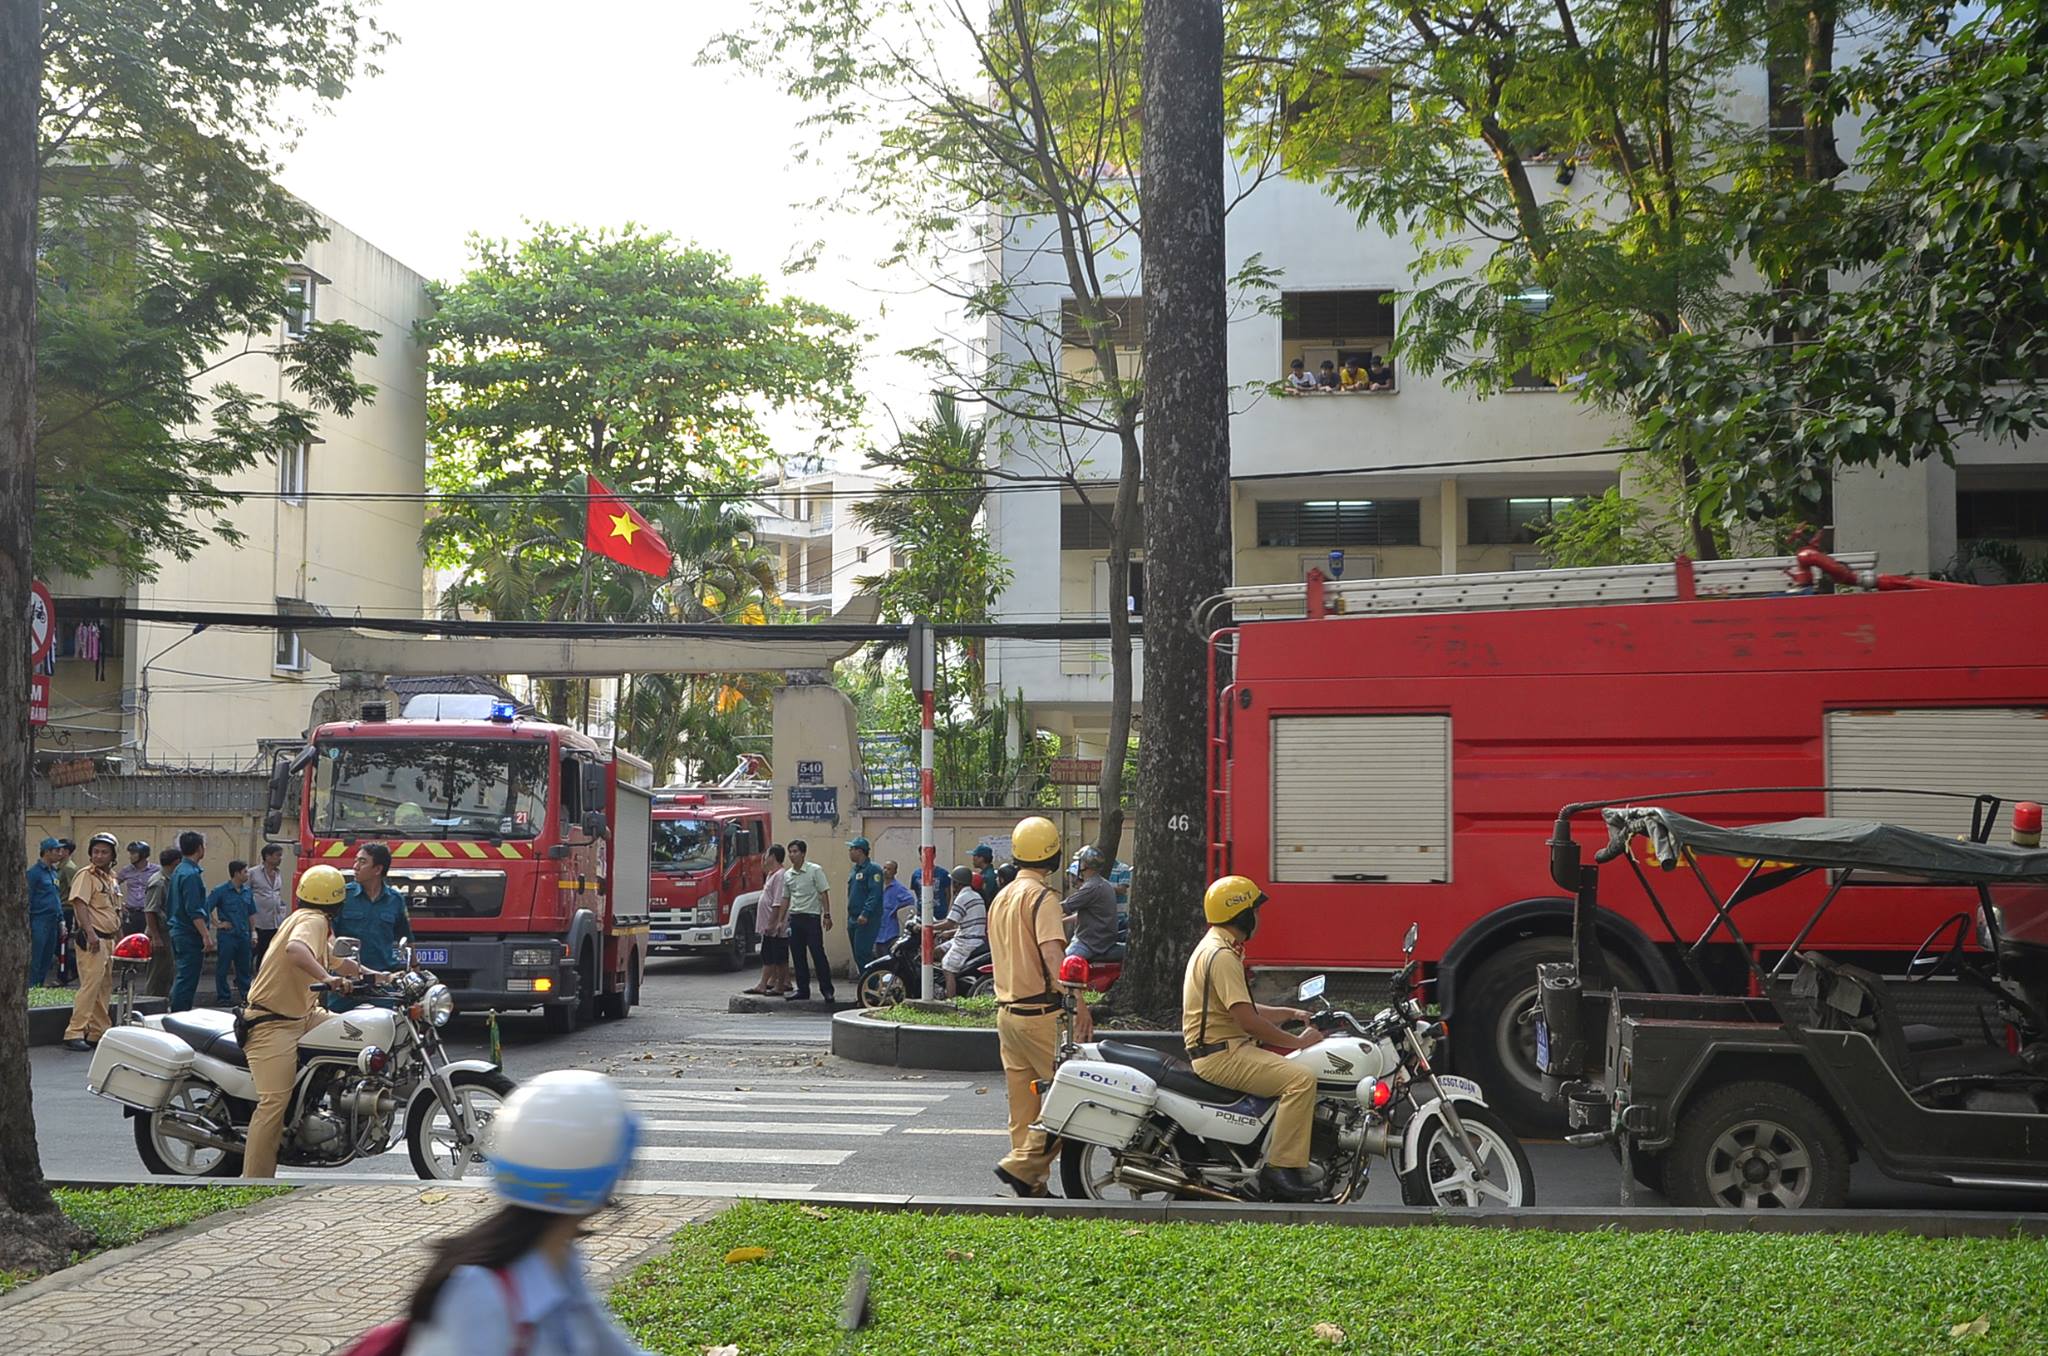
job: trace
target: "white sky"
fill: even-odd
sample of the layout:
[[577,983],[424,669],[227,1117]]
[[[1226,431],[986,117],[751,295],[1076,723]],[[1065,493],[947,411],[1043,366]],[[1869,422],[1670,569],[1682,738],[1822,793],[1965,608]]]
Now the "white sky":
[[[947,322],[946,300],[874,266],[889,241],[885,225],[841,214],[822,220],[791,209],[840,187],[845,172],[834,162],[792,164],[802,107],[769,83],[728,66],[700,67],[695,59],[709,38],[746,18],[745,0],[573,0],[385,0],[377,16],[400,40],[380,61],[384,72],[312,117],[300,144],[284,156],[284,186],[418,271],[444,281],[458,276],[467,261],[467,235],[517,236],[525,219],[600,226],[634,222],[731,255],[736,270],[852,315],[872,338],[862,384],[872,400],[867,422],[878,438],[925,407],[929,383],[895,352],[928,339]],[[832,243],[814,271],[783,280],[782,267],[795,249],[821,237]]]

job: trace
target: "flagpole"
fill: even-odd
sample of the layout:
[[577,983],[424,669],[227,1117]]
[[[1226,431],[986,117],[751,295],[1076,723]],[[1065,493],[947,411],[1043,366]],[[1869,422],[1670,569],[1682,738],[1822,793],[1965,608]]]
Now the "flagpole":
[[[591,615],[591,561],[592,553],[586,540],[583,553],[581,586],[582,596],[580,611],[582,621],[587,623],[595,619]],[[591,679],[586,677],[583,681],[581,727],[583,733],[588,735],[590,722],[590,693]]]

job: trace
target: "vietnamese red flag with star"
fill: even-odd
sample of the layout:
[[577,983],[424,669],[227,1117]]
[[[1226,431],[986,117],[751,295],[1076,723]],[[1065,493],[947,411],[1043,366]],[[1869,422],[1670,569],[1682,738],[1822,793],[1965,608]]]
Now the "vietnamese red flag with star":
[[587,473],[588,504],[585,546],[588,551],[604,556],[628,567],[660,577],[668,576],[672,560],[671,550],[644,517],[619,498],[593,474]]

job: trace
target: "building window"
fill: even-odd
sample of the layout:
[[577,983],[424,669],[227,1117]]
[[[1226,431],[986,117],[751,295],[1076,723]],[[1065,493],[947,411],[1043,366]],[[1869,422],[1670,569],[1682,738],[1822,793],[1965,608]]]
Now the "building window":
[[[1131,559],[1128,563],[1128,585],[1126,603],[1130,618],[1141,619],[1144,614],[1146,596],[1144,562],[1140,559]],[[1109,614],[1109,561],[1100,559],[1094,566],[1094,614],[1106,618]]]
[[301,338],[307,334],[316,317],[316,280],[310,274],[300,273],[289,278],[286,285],[288,298],[284,318],[285,334],[290,338]]
[[1355,361],[1364,377],[1350,389],[1394,390],[1394,370],[1388,356],[1397,330],[1394,293],[1376,287],[1344,290],[1283,293],[1281,299],[1282,339],[1279,376],[1284,380],[1297,360],[1310,378],[1317,378],[1326,362],[1340,375]]
[[[1061,550],[1108,550],[1111,546],[1110,520],[1113,502],[1107,495],[1093,504],[1063,504],[1061,508]],[[1129,536],[1132,547],[1141,547],[1144,540],[1144,506],[1141,500],[1137,505]]]
[[[1530,291],[1508,298],[1508,308],[1522,313],[1529,318],[1523,328],[1533,332],[1551,307],[1553,295],[1546,291]],[[1511,375],[1507,383],[1508,389],[1522,391],[1555,391],[1560,389],[1559,384],[1538,372],[1533,365],[1524,364]]]
[[2029,539],[2048,539],[2048,489],[2003,489],[1959,490],[1957,494],[1957,536],[1962,541]]
[[[1133,380],[1142,375],[1142,352],[1145,321],[1144,297],[1140,296],[1101,297],[1110,342],[1116,353],[1118,377],[1124,380]],[[1060,318],[1062,372],[1067,378],[1084,381],[1093,379],[1097,371],[1093,343],[1078,299],[1069,297],[1062,300]]]
[[1419,499],[1341,501],[1259,501],[1257,508],[1257,536],[1260,547],[1334,547],[1419,545],[1421,512]]
[[279,670],[302,673],[306,667],[305,658],[300,631],[281,629],[275,633],[274,667]]
[[1581,501],[1576,497],[1474,498],[1467,500],[1467,543],[1471,545],[1525,545],[1534,543],[1558,512]]
[[867,546],[861,546],[856,549],[858,563],[868,563],[870,555],[870,548]]
[[301,443],[281,454],[278,459],[278,489],[280,497],[287,503],[302,504],[309,485],[310,443]]

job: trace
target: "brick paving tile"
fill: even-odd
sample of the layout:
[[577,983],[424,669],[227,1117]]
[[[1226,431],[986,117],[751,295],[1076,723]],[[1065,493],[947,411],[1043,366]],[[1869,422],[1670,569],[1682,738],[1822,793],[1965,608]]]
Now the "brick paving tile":
[[[0,1349],[11,1356],[329,1356],[371,1326],[399,1314],[426,1261],[426,1242],[464,1228],[492,1210],[495,1198],[485,1190],[440,1191],[425,1185],[308,1188],[246,1215],[104,1255],[0,1304]],[[664,1195],[634,1195],[596,1220],[597,1233],[582,1245],[593,1281],[602,1287],[684,1225],[712,1217],[725,1202]]]

